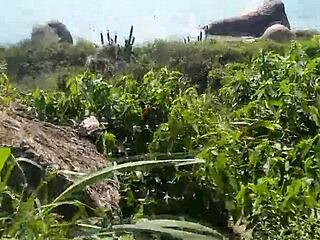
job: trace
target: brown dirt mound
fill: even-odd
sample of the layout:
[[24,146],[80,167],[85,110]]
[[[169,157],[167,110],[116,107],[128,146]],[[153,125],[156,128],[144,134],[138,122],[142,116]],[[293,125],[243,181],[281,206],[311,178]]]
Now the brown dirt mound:
[[[13,148],[15,157],[22,157],[30,159],[38,163],[44,168],[48,168],[59,171],[63,170],[65,172],[70,171],[81,174],[87,174],[111,165],[106,160],[103,155],[97,152],[95,145],[87,139],[80,137],[73,128],[65,126],[59,126],[49,123],[33,119],[31,115],[26,111],[24,107],[18,104],[12,104],[10,108],[0,108],[0,145],[5,146],[9,146]],[[105,182],[89,187],[84,191],[95,206],[104,207],[117,207],[119,199],[118,187],[116,182],[111,180],[106,180]],[[63,173],[63,178],[72,179],[67,173]]]

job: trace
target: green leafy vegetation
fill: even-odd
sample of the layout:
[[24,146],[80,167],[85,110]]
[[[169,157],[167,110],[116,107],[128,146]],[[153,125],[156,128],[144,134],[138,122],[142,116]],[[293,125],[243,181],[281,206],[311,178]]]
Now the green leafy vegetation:
[[[159,42],[133,49],[135,57],[126,62],[126,67],[107,76],[99,69],[82,69],[77,73],[71,74],[55,89],[47,90],[40,87],[26,91],[18,90],[9,85],[7,74],[2,73],[0,99],[3,106],[14,99],[19,99],[41,120],[61,124],[79,123],[88,116],[95,116],[104,128],[94,140],[100,152],[117,165],[81,178],[50,202],[44,202],[35,192],[26,198],[23,192],[16,192],[4,182],[0,191],[0,208],[10,206],[9,210],[0,212],[0,235],[6,237],[28,236],[40,238],[53,237],[70,238],[74,229],[91,238],[124,239],[215,239],[316,239],[320,238],[319,209],[320,181],[319,177],[320,117],[319,79],[320,73],[320,54],[319,37],[281,45],[258,41],[254,43],[240,42],[226,43],[206,41],[186,44],[170,42]],[[120,219],[97,211],[99,222],[92,225],[87,212],[75,193],[88,185],[99,182],[113,174],[117,176],[121,186]],[[77,206],[78,214],[70,221],[59,218],[54,209],[63,204]],[[7,161],[18,164],[7,148],[0,150],[0,170],[6,170],[0,176],[9,176]],[[28,222],[22,222],[21,214],[31,213]]]
[[[11,154],[9,148],[0,148],[0,176],[4,176],[0,180],[0,207],[1,211],[0,218],[0,234],[2,239],[11,238],[36,239],[66,239],[70,238],[75,230],[79,231],[83,228],[90,228],[96,231],[85,231],[82,236],[88,236],[92,239],[101,235],[114,236],[109,239],[113,239],[118,235],[123,235],[128,232],[136,232],[141,233],[145,232],[154,234],[174,237],[177,236],[181,237],[185,234],[190,237],[195,236],[205,238],[207,235],[196,234],[183,229],[190,225],[196,232],[201,227],[212,235],[214,233],[216,237],[210,239],[223,239],[223,236],[211,229],[183,221],[180,223],[173,221],[162,222],[164,220],[154,221],[141,225],[140,223],[123,225],[117,224],[110,227],[91,225],[85,223],[86,214],[77,215],[70,221],[66,222],[53,211],[58,207],[64,205],[71,205],[79,207],[79,213],[83,212],[85,206],[81,203],[74,200],[67,202],[63,202],[67,196],[82,189],[86,186],[102,180],[106,177],[112,175],[112,172],[124,170],[148,165],[151,166],[159,166],[163,164],[174,164],[178,163],[186,165],[202,163],[198,160],[175,160],[153,161],[142,161],[134,163],[128,163],[105,169],[100,172],[84,178],[74,184],[52,201],[52,203],[46,204],[46,200],[38,197],[41,190],[50,181],[42,183],[29,197],[26,192],[27,186],[23,171],[19,166],[19,159],[15,159]],[[10,176],[16,177],[13,172],[14,166],[18,166],[24,178],[24,186],[21,192],[17,192],[16,189],[10,186],[9,182]],[[173,230],[172,227],[178,228],[180,230]],[[82,234],[78,232],[79,239]]]
[[51,88],[56,88],[58,82],[73,73],[78,73],[85,64],[87,56],[95,53],[95,45],[85,41],[79,41],[75,46],[65,43],[35,43],[27,40],[15,45],[5,48],[0,54],[0,60],[3,59],[7,64],[7,73],[12,82],[23,89],[29,89],[38,86],[45,89]]

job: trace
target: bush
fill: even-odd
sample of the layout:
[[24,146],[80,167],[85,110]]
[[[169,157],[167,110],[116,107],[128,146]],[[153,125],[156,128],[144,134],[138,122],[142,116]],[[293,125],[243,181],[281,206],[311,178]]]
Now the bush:
[[6,48],[3,54],[7,65],[8,74],[12,82],[17,84],[24,88],[37,86],[39,84],[44,88],[53,87],[53,83],[50,84],[50,78],[54,77],[54,75],[58,75],[62,69],[67,69],[67,70],[81,67],[82,69],[86,62],[88,56],[95,52],[95,47],[90,43],[83,41],[79,41],[75,46],[65,43],[35,43],[28,41],[24,41],[17,45]]
[[[104,75],[108,78],[116,78],[123,75],[132,74],[137,81],[142,81],[143,76],[152,68],[159,69],[167,65],[170,70],[178,70],[188,78],[190,83],[196,85],[202,92],[207,86],[210,80],[209,86],[218,88],[220,83],[212,83],[213,79],[209,76],[209,72],[216,69],[219,69],[229,63],[238,62],[247,64],[260,48],[268,50],[274,50],[278,52],[283,52],[286,46],[269,42],[259,41],[254,43],[238,42],[225,43],[220,41],[216,41],[197,42],[188,44],[184,44],[180,42],[174,42],[156,41],[151,44],[147,44],[133,49],[132,57],[128,60],[122,56],[125,48],[114,45],[97,50],[94,44],[80,40],[75,46],[65,43],[36,43],[26,40],[16,45],[4,48],[0,52],[0,57],[4,58],[8,64],[8,74],[12,82],[24,89],[29,89],[38,86],[42,89],[51,89],[55,88],[60,79],[64,77],[63,72],[79,72],[84,69],[88,56],[93,55],[97,64],[97,68],[93,70]],[[116,48],[120,51],[116,55]]]

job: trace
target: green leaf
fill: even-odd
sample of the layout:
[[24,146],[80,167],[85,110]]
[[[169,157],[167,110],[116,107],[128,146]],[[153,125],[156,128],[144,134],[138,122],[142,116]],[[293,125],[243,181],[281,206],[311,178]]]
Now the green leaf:
[[314,106],[310,106],[310,113],[314,121],[319,128],[320,126],[320,119],[319,110]]
[[249,150],[249,162],[251,166],[256,167],[257,164],[260,160],[261,151],[258,149],[254,149],[256,150]]
[[279,124],[275,124],[270,121],[262,120],[260,120],[256,122],[251,125],[251,128],[255,129],[261,127],[263,127],[269,130],[273,131],[281,129],[281,126]]
[[[206,233],[214,235],[218,235],[222,237],[223,236],[216,231],[208,227],[201,225],[197,223],[189,222],[185,221],[173,220],[163,219],[159,219],[157,220],[146,220],[149,222],[153,224],[161,226],[161,227],[172,228],[187,229],[192,230],[196,232],[199,232]],[[137,223],[143,225],[145,222],[145,220],[141,220]]]
[[32,98],[35,99],[39,99],[41,95],[41,92],[39,88],[38,87],[33,91],[32,96]]
[[218,169],[221,170],[225,169],[225,168],[227,164],[227,158],[225,154],[223,153],[219,153],[217,157],[217,160],[215,164]]
[[71,82],[73,83],[70,83],[69,88],[72,95],[73,93],[73,95],[78,93],[78,87],[76,82]]
[[2,170],[5,163],[11,154],[11,152],[10,148],[0,148],[0,174]]
[[94,184],[99,182],[109,177],[111,177],[114,172],[119,171],[127,171],[139,167],[144,167],[151,166],[155,167],[160,165],[169,164],[185,163],[191,165],[195,164],[204,163],[204,160],[192,159],[175,159],[173,160],[168,160],[148,161],[130,162],[106,168],[99,171],[95,173],[81,179],[77,181],[68,188],[55,199],[52,203],[56,203],[69,196],[73,193],[80,190],[84,189],[86,186]]
[[71,201],[69,201],[56,203],[45,205],[44,204],[41,208],[43,212],[43,214],[47,214],[51,212],[55,209],[62,206],[66,206],[68,205],[78,207],[85,207],[89,209],[94,210],[91,207],[79,201],[75,200]]
[[225,237],[216,231],[209,228],[196,223],[188,222],[184,221],[170,220],[164,219],[166,220],[148,220],[144,219],[139,221],[135,224],[116,225],[112,227],[114,231],[140,233],[153,233],[161,236],[165,236],[170,237],[175,239],[188,240],[198,239],[201,240],[222,240],[226,239]]

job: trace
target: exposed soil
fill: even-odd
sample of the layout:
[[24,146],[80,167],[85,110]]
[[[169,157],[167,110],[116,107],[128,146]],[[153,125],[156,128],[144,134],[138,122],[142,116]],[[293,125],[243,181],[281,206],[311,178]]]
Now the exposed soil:
[[[80,136],[74,128],[65,126],[58,126],[50,123],[44,122],[34,119],[30,113],[20,104],[14,103],[8,108],[0,108],[0,145],[12,147],[15,157],[23,157],[34,161],[45,169],[51,169],[59,171],[63,171],[62,175],[68,179],[72,179],[67,171],[83,174],[87,174],[110,165],[101,153],[97,151],[95,145],[88,140]],[[110,180],[104,182],[87,188],[85,192],[95,205],[102,207],[112,207],[117,206],[119,199],[118,186],[117,182]],[[61,189],[61,186],[57,186]]]

